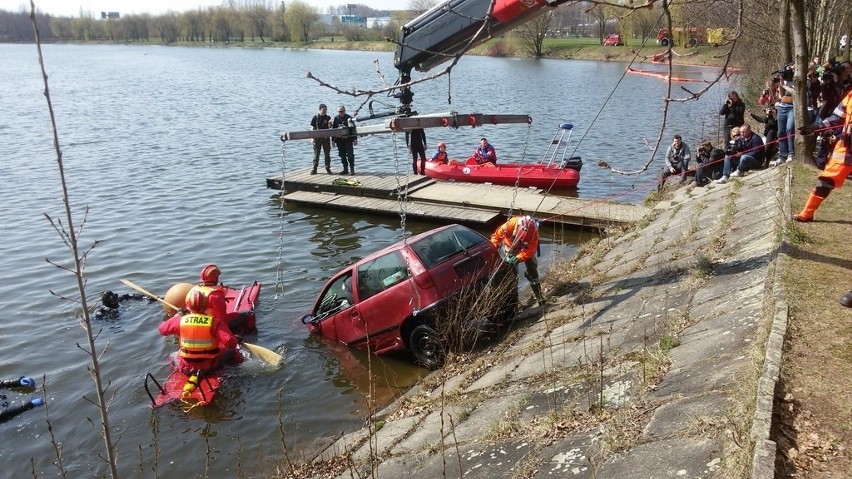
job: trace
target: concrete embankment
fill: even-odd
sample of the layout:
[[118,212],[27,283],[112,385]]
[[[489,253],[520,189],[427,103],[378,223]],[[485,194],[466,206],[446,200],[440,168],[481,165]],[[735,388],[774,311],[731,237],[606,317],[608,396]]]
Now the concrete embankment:
[[788,193],[784,181],[786,167],[751,173],[730,183],[702,188],[682,187],[629,232],[606,238],[584,252],[561,272],[574,280],[552,286],[546,309],[528,308],[516,323],[515,329],[468,364],[452,364],[432,375],[376,417],[367,428],[343,436],[304,456],[315,457],[313,477],[412,477],[529,478],[772,477],[775,448],[769,437],[772,397],[786,321],[786,309],[779,297],[776,279],[780,236]]

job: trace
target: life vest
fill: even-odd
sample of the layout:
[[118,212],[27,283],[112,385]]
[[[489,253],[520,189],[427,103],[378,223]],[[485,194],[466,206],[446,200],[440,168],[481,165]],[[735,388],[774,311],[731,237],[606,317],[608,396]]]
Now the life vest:
[[441,162],[442,163],[446,164],[448,161],[448,156],[446,151],[438,151],[433,157],[433,161]]
[[217,357],[219,351],[215,346],[215,341],[213,335],[213,319],[212,315],[191,313],[181,317],[179,334],[180,340],[180,356],[187,359],[211,359]]
[[539,238],[537,228],[523,235],[518,226],[519,217],[512,217],[505,223],[498,228],[492,236],[491,241],[496,247],[502,243],[504,249],[510,254],[518,256],[518,262],[524,262],[534,257],[537,251]]

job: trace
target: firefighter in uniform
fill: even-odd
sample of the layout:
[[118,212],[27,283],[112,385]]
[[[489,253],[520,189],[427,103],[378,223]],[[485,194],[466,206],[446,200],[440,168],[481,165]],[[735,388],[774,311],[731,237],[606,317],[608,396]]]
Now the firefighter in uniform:
[[525,275],[540,306],[544,303],[538,272],[538,264],[536,256],[539,242],[539,233],[536,221],[529,216],[516,216],[511,218],[497,229],[491,237],[490,241],[494,246],[499,248],[501,258],[507,263],[516,268],[518,263],[524,263],[526,267]]
[[199,289],[188,293],[186,300],[187,311],[176,314],[160,325],[159,332],[164,336],[178,335],[180,348],[177,355],[176,368],[187,374],[212,370],[222,366],[227,362],[241,362],[242,358],[237,350],[238,338],[232,334],[224,320],[209,314],[209,306],[206,295]]
[[822,123],[800,128],[800,134],[812,134],[817,127],[824,128],[824,127],[833,128],[842,127],[839,135],[835,135],[835,142],[829,160],[824,169],[818,176],[818,184],[811,192],[801,212],[792,218],[800,222],[808,222],[813,221],[815,212],[833,189],[841,187],[852,170],[852,91],[850,91],[840,103],[829,118],[825,119]]

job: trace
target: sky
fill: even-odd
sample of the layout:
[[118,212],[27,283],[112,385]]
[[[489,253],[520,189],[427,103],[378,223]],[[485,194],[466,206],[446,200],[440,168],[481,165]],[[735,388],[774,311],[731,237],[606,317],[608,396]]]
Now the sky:
[[[199,8],[223,5],[223,0],[35,0],[36,9],[44,13],[59,16],[70,16],[79,17],[81,10],[97,17],[101,11],[117,11],[122,14],[141,13],[149,13],[155,15],[163,14],[168,11],[182,12]],[[338,6],[350,3],[362,4],[378,10],[407,8],[408,1],[387,0],[301,0],[315,7],[321,13],[326,13],[329,6]],[[0,0],[0,9],[15,12],[19,11],[23,8],[29,13],[30,7],[30,0]],[[280,0],[269,0],[274,5],[280,4]]]

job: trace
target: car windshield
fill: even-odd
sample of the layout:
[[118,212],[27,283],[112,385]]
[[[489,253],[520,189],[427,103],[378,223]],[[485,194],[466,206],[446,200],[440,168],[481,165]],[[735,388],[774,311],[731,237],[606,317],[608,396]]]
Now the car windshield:
[[412,249],[417,255],[426,268],[428,269],[462,252],[485,242],[487,239],[478,233],[462,226],[455,226],[429,236],[411,245]]

